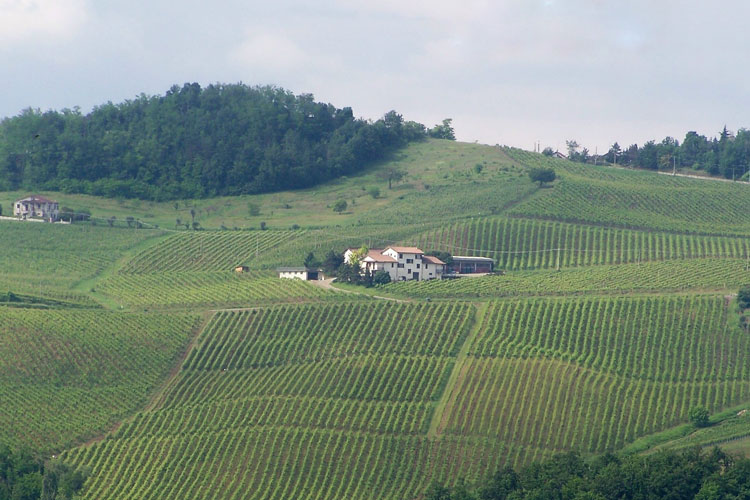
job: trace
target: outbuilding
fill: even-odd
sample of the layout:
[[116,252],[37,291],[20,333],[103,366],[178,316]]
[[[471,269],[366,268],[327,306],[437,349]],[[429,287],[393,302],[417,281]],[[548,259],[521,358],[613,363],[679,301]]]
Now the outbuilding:
[[493,259],[486,257],[464,256],[452,256],[452,263],[448,265],[449,272],[457,274],[470,274],[489,273],[493,271],[494,261]]
[[324,279],[324,275],[320,269],[315,269],[304,267],[280,267],[276,269],[281,279],[295,279],[315,281]]

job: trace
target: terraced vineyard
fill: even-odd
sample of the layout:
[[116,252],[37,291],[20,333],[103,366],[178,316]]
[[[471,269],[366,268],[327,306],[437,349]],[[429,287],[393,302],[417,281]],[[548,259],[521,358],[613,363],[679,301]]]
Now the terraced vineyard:
[[587,293],[675,292],[692,291],[725,291],[733,293],[744,283],[750,282],[750,272],[747,260],[731,259],[694,259],[605,266],[596,266],[556,270],[522,271],[500,276],[491,276],[425,281],[402,281],[386,285],[383,289],[391,293],[413,297],[441,298],[458,297],[464,298],[526,296],[535,295],[565,295]]
[[39,450],[58,449],[107,430],[113,424],[144,405],[157,384],[165,377],[184,348],[199,318],[191,315],[166,315],[120,314],[97,311],[42,311],[0,308],[0,399],[4,402],[0,408],[0,441],[15,446],[31,446]]
[[124,424],[111,439],[69,452],[67,459],[93,468],[94,476],[87,487],[85,498],[232,498],[359,498],[413,496],[425,486],[430,476],[449,477],[457,456],[484,471],[479,462],[489,451],[487,447],[469,447],[451,438],[434,441],[425,438],[433,404],[472,325],[473,306],[457,304],[415,305],[377,302],[285,307],[216,314],[176,378],[153,409]]
[[96,290],[118,303],[132,307],[152,306],[157,307],[184,308],[226,306],[244,306],[261,303],[278,302],[312,299],[334,299],[341,295],[300,280],[283,280],[265,275],[256,276],[252,274],[229,272],[182,272],[139,274],[121,274],[110,277],[99,284]]
[[747,258],[749,254],[750,240],[743,238],[734,238],[710,236],[698,236],[670,233],[659,233],[595,226],[578,225],[551,221],[528,219],[483,218],[466,222],[459,222],[442,226],[422,234],[417,241],[421,248],[447,251],[455,255],[476,255],[494,258],[500,269],[516,270],[617,264],[646,261],[714,257]]
[[218,271],[228,271],[241,264],[247,264],[255,258],[282,243],[300,237],[304,231],[222,231],[200,232],[191,231],[177,233],[142,252],[129,261],[120,272],[126,274],[139,274],[159,272]]
[[577,449],[589,452],[615,450],[636,438],[686,421],[689,409],[702,404],[712,412],[750,399],[750,337],[744,332],[729,326],[724,298],[719,296],[690,296],[669,298],[537,299],[492,303],[485,315],[481,332],[468,347],[468,360],[460,369],[459,383],[451,393],[439,427],[441,431],[453,435],[483,436],[556,450]]

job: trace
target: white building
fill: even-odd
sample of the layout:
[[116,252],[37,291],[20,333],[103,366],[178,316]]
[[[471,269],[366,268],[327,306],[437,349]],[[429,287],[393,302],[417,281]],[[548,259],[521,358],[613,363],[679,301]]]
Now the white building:
[[26,198],[18,200],[14,204],[14,215],[20,218],[34,217],[38,217],[54,221],[58,219],[59,215],[59,206],[58,202],[37,195],[33,195]]
[[[372,249],[368,251],[367,255],[360,259],[360,266],[363,273],[368,271],[373,274],[381,270],[388,272],[392,281],[441,279],[446,265],[438,258],[424,255],[423,251],[416,247],[408,247],[392,246],[384,249]],[[349,264],[357,249],[349,248],[344,254],[344,261]]]
[[303,267],[280,267],[276,269],[279,274],[279,278],[290,279],[310,280],[313,281],[324,279],[324,275],[320,270]]

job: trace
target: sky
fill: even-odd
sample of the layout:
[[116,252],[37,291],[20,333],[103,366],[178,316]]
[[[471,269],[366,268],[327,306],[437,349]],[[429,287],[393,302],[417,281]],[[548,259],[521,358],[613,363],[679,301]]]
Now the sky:
[[567,139],[602,153],[615,141],[627,145],[670,136],[681,140],[690,129],[713,138],[725,125],[731,130],[750,126],[750,29],[750,2],[737,0],[717,2],[660,0],[618,2],[610,0],[266,0],[215,0],[211,2],[192,0],[0,0],[0,117],[15,116],[24,108],[57,109],[80,107],[84,114],[99,104],[164,93],[174,84],[197,82],[203,86],[218,82],[281,86],[296,94],[309,93],[338,107],[351,106],[356,116],[375,120],[393,108],[406,118],[431,126],[451,117],[458,140],[533,149],[536,143],[564,151]]

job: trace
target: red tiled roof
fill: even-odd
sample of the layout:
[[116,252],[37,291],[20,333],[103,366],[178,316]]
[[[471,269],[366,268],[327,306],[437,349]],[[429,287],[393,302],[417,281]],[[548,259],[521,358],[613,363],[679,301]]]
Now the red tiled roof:
[[404,253],[423,254],[424,252],[420,249],[416,247],[389,246],[384,250],[391,249],[399,253]]
[[389,256],[382,254],[382,250],[378,249],[369,250],[366,258],[371,258],[375,262],[397,262],[397,260]]
[[428,263],[440,265],[445,265],[445,263],[439,259],[437,257],[424,255],[422,258],[422,260]]

